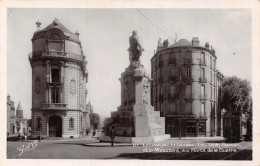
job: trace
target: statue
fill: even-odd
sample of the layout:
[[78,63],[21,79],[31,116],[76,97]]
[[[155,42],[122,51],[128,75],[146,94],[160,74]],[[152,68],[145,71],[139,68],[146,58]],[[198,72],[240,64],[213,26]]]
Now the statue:
[[138,62],[138,64],[140,64],[140,60],[139,59],[142,53],[143,50],[144,52],[144,50],[141,45],[139,41],[138,34],[137,36],[137,31],[135,30],[131,33],[133,33],[133,35],[129,37],[129,42],[130,46],[128,50],[129,52],[129,57],[130,63],[134,62]]

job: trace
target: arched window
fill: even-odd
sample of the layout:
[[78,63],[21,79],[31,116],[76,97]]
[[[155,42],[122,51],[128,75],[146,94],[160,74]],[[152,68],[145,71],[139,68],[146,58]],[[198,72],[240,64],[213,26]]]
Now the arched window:
[[42,130],[41,117],[37,117],[36,122],[37,125],[36,128],[38,131]]
[[69,121],[69,129],[74,129],[74,119],[71,117]]

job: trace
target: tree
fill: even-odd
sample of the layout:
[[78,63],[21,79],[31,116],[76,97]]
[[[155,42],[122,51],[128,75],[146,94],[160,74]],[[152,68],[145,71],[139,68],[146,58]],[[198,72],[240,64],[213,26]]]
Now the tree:
[[100,116],[96,113],[90,113],[90,121],[91,127],[92,125],[94,129],[97,129],[100,123]]
[[227,110],[226,114],[232,115],[234,113],[244,113],[250,115],[251,115],[252,109],[251,89],[250,83],[246,80],[243,80],[237,77],[233,76],[234,77],[227,77],[224,81],[220,89],[219,96],[219,100],[220,108],[223,109]]

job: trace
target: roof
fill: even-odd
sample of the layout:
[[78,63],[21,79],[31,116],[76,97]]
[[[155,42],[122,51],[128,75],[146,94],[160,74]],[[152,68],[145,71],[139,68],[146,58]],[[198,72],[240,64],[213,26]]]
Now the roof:
[[65,27],[65,26],[60,23],[58,19],[54,19],[53,22],[43,29],[42,31],[47,31],[55,28],[61,30],[62,32],[71,33],[73,33]]
[[17,110],[23,110],[21,105],[20,100],[17,108]]
[[170,47],[174,47],[187,46],[192,46],[192,43],[189,41],[185,39],[180,39],[179,41],[169,46]]
[[79,36],[75,33],[72,32],[61,23],[60,22],[59,20],[55,18],[52,23],[48,25],[48,26],[41,30],[39,30],[35,32],[32,40],[39,37],[40,37],[40,39],[42,34],[46,34],[49,31],[53,29],[58,29],[63,32],[66,38],[66,39],[74,41],[80,43]]

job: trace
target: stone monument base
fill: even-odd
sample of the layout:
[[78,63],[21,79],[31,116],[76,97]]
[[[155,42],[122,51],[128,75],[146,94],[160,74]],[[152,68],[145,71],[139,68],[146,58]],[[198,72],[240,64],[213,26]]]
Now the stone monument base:
[[[170,135],[168,134],[162,134],[164,135],[160,135],[148,137],[128,137],[116,136],[114,140],[114,142],[119,143],[151,143],[165,140],[170,139]],[[106,135],[102,136],[101,135],[100,140],[102,142],[111,142],[111,138],[108,136],[104,136]]]

